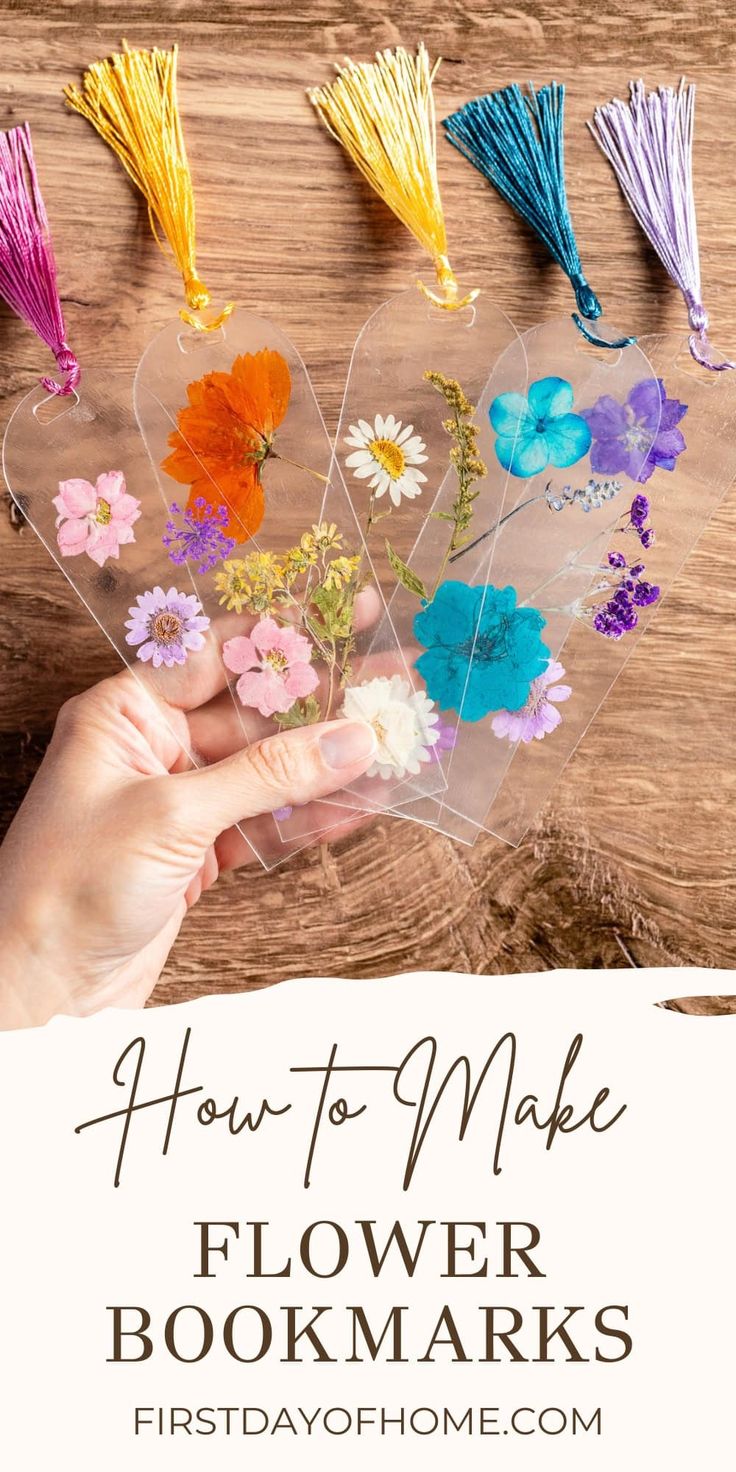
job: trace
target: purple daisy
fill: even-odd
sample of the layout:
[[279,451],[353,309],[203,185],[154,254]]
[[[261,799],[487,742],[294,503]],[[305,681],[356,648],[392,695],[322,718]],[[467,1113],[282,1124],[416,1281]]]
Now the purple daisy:
[[137,647],[137,658],[145,662],[150,660],[155,668],[184,664],[189,653],[200,650],[204,644],[204,631],[209,627],[210,619],[203,614],[201,604],[196,596],[181,593],[173,586],[166,593],[159,585],[138,596],[135,605],[128,610],[131,617],[126,622],[126,643]]
[[640,483],[645,483],[656,468],[674,471],[677,457],[686,449],[684,438],[677,426],[687,412],[687,406],[676,399],[668,399],[662,379],[644,379],[632,389],[625,403],[621,404],[609,395],[602,395],[591,409],[581,411],[593,437],[590,453],[591,468],[595,472],[610,476],[623,473]]
[[223,504],[215,508],[201,496],[196,498],[191,509],[182,509],[176,502],[172,502],[170,509],[173,514],[182,518],[184,525],[179,528],[171,518],[166,522],[166,533],[162,539],[163,545],[167,548],[170,560],[179,567],[190,560],[198,562],[197,571],[203,575],[231,554],[236,540],[225,535],[224,528],[228,526],[230,518],[227,508]]

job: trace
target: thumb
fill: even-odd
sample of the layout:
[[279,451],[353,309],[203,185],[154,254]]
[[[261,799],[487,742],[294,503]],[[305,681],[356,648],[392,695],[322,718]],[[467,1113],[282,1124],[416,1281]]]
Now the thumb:
[[178,786],[190,835],[208,845],[234,824],[287,805],[300,805],[329,795],[356,780],[367,770],[377,750],[377,735],[367,722],[338,720],[293,729],[268,737],[213,765],[174,776],[168,780]]

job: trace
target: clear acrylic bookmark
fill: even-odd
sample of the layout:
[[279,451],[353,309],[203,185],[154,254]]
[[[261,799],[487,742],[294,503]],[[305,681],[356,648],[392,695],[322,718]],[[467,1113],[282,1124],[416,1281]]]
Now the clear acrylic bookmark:
[[[555,612],[557,659],[566,672],[563,678],[573,693],[555,708],[562,719],[548,732],[541,729],[547,713],[541,705],[534,734],[516,745],[505,777],[482,825],[508,842],[518,845],[549,795],[559,775],[651,621],[667,617],[666,606],[659,611],[680,570],[736,477],[736,381],[732,374],[715,374],[694,362],[685,339],[676,334],[641,337],[640,345],[652,366],[655,381],[665,389],[659,424],[636,492],[643,503],[623,517],[606,535],[592,536],[588,547],[581,547],[572,566],[541,596],[562,610]],[[611,418],[598,420],[600,455],[615,456],[622,440],[622,427]],[[635,624],[625,606],[610,610],[610,605],[631,581]],[[472,842],[472,827],[459,815],[457,836]],[[577,579],[587,575],[591,578],[585,598],[581,596]],[[645,679],[636,698],[643,707],[648,700]],[[632,577],[632,569],[643,565],[643,570]],[[591,608],[602,610],[591,618]]]

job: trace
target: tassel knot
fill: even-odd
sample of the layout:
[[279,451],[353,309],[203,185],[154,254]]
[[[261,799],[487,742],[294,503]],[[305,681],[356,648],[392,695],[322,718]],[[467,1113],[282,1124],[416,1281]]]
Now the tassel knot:
[[577,308],[583,318],[589,321],[598,320],[602,314],[602,308],[598,298],[582,272],[575,272],[570,278],[575,295]]
[[41,384],[50,394],[58,396],[67,396],[75,393],[81,377],[81,370],[76,356],[65,342],[58,347],[53,349],[59,372],[67,375],[63,384],[59,384],[52,377],[48,376],[41,379]]

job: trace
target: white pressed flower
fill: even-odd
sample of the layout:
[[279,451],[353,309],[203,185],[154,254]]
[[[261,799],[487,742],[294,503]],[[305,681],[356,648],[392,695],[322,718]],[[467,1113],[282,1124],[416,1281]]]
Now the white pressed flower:
[[413,424],[402,428],[402,423],[392,415],[385,417],[376,414],[373,428],[366,420],[360,419],[357,425],[351,425],[345,444],[355,447],[345,462],[357,479],[369,479],[369,488],[378,499],[388,491],[393,505],[399,507],[402,496],[412,500],[421,493],[421,485],[428,479],[417,467],[427,461],[426,445],[419,435],[415,435]]
[[346,718],[363,720],[371,725],[377,736],[378,748],[375,760],[367,772],[368,777],[379,775],[385,779],[418,774],[422,764],[431,760],[431,749],[439,739],[439,731],[434,728],[440,718],[433,703],[423,691],[413,691],[408,681],[396,674],[391,677],[378,677],[346,690],[341,714]]

